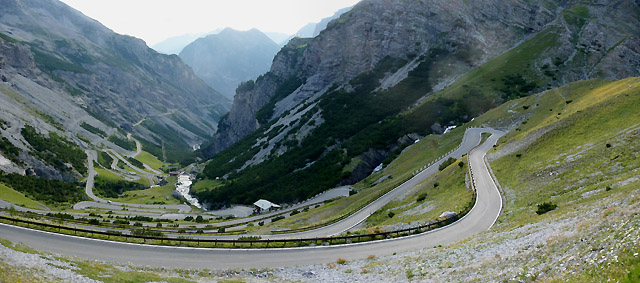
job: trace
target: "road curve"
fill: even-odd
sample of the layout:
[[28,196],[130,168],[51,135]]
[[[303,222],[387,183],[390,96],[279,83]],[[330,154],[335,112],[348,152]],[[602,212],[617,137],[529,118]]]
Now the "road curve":
[[262,235],[262,238],[267,239],[307,238],[320,237],[324,237],[328,235],[337,235],[350,229],[367,219],[372,214],[397,197],[402,195],[412,188],[439,171],[439,165],[450,157],[458,159],[465,154],[469,153],[472,149],[480,144],[482,138],[481,134],[495,132],[495,130],[484,128],[470,128],[465,131],[463,139],[457,148],[422,171],[397,187],[347,218],[334,224],[324,227],[312,230],[296,233],[276,235]]
[[336,246],[325,246],[279,249],[219,249],[172,247],[130,244],[69,236],[0,224],[0,236],[15,243],[19,242],[40,250],[83,258],[140,265],[159,266],[174,268],[268,268],[334,262],[338,257],[350,260],[364,258],[371,254],[379,256],[431,247],[438,245],[452,243],[489,229],[495,222],[502,208],[502,200],[497,188],[487,169],[484,157],[504,132],[488,129],[493,135],[485,142],[470,153],[469,160],[477,187],[477,197],[476,204],[466,216],[451,225],[425,233],[401,238]]

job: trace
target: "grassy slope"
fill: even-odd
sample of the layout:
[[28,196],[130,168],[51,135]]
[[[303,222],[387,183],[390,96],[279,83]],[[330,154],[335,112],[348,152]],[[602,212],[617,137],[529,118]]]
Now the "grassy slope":
[[[583,201],[594,197],[582,197],[590,192],[595,192],[595,198],[599,198],[598,193],[607,187],[615,187],[618,182],[628,179],[636,174],[633,169],[640,168],[636,144],[621,138],[627,136],[623,130],[640,126],[640,112],[637,111],[640,104],[640,79],[632,78],[591,88],[591,82],[577,83],[561,89],[548,92],[545,96],[555,97],[559,90],[567,100],[574,100],[569,104],[565,104],[562,110],[547,111],[546,107],[538,110],[547,117],[536,117],[539,122],[522,125],[520,130],[513,133],[512,140],[522,140],[535,131],[555,122],[556,126],[533,143],[495,161],[492,166],[497,177],[507,192],[507,205],[500,221],[517,225],[535,222],[538,218],[535,214],[529,213],[535,210],[535,205],[547,201],[551,201],[559,205],[560,209],[566,206],[584,205]],[[628,87],[635,84],[634,88]]]
[[[401,197],[390,202],[368,218],[366,223],[367,227],[391,225],[401,223],[408,223],[425,222],[431,220],[435,220],[442,213],[446,211],[452,211],[456,212],[460,210],[470,202],[472,198],[472,193],[465,184],[465,176],[468,169],[466,162],[466,157],[449,166],[444,170],[420,183],[417,187],[412,188],[409,192]],[[418,201],[418,197],[422,194],[426,194],[426,198],[422,201]],[[459,168],[458,163],[464,159],[465,165]],[[393,212],[395,215],[389,219],[388,212]],[[439,185],[434,186],[435,182]]]
[[[159,169],[163,167],[163,163],[156,157],[149,153],[145,151],[143,151],[134,158],[148,165],[152,168],[156,170],[161,170]],[[145,168],[140,168],[143,169]]]
[[[175,185],[177,177],[168,177],[167,180],[169,182],[167,185],[163,186],[146,189],[145,190],[133,191],[124,192],[120,198],[110,200],[121,202],[130,203],[145,204],[155,204],[159,203],[166,204],[180,204],[181,202],[173,197],[173,192],[175,189]],[[167,201],[167,196],[169,198]]]
[[[167,204],[179,204],[179,201],[172,197],[172,194],[175,188],[176,177],[168,177],[166,181],[170,182],[164,186],[135,191],[131,191],[123,193],[122,197],[110,200],[120,202],[144,204],[152,204],[155,202],[164,202]],[[95,178],[101,178],[112,181],[123,181],[124,179],[102,168],[95,168],[99,175]],[[145,178],[141,178],[142,181],[138,180],[138,183],[148,186],[148,180]],[[169,196],[169,200],[165,200],[167,196]]]
[[[555,282],[573,282],[618,280],[622,279],[633,282],[639,279],[640,267],[637,255],[638,247],[630,247],[634,228],[626,227],[638,212],[638,198],[629,198],[640,193],[640,180],[637,176],[640,165],[640,141],[637,137],[640,133],[640,78],[631,78],[615,82],[593,81],[582,82],[517,101],[494,110],[488,115],[495,119],[501,113],[508,113],[506,109],[530,105],[532,113],[510,114],[514,116],[529,116],[528,122],[506,136],[497,151],[513,152],[490,163],[505,192],[507,203],[494,231],[508,233],[522,227],[544,223],[562,222],[574,218],[580,219],[580,224],[564,233],[572,235],[559,237],[538,253],[532,266],[543,266],[564,251],[571,250],[572,258],[563,257],[565,267],[570,270],[577,269],[576,273],[556,274],[546,278]],[[548,201],[558,204],[558,208],[543,215],[536,215],[537,204]],[[537,139],[530,138],[542,129],[552,129]],[[585,245],[604,246],[604,255],[601,249],[589,248]],[[514,148],[514,144],[525,144]],[[581,260],[571,260],[575,257]]]
[[38,202],[31,199],[25,196],[21,193],[14,190],[8,187],[1,183],[0,184],[0,199],[4,200],[11,203],[28,208],[32,209],[36,209],[40,210],[43,206]]
[[[287,228],[299,228],[324,222],[335,217],[351,212],[356,208],[380,195],[381,193],[397,186],[412,175],[414,171],[435,160],[458,145],[461,141],[464,133],[462,128],[458,128],[445,135],[431,135],[424,138],[418,143],[408,148],[386,167],[368,177],[354,186],[358,192],[356,195],[340,199],[332,202],[319,208],[313,209],[307,212],[303,212],[292,217],[275,223],[278,229]],[[376,182],[385,176],[389,176],[381,182]]]

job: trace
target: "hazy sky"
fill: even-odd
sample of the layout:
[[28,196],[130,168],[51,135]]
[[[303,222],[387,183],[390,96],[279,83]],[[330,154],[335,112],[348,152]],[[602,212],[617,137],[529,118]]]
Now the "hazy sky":
[[136,36],[146,41],[148,45],[152,45],[170,37],[190,33],[194,34],[208,32],[217,28],[230,27],[240,30],[247,30],[255,27],[264,32],[279,32],[292,34],[309,22],[317,22],[342,8],[354,5],[360,0],[185,0],[61,0],[70,6],[95,19],[116,32]]

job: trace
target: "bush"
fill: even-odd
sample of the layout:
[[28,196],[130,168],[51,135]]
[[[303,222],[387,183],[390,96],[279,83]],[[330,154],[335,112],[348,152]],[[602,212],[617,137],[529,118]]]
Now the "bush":
[[80,126],[91,133],[92,133],[103,138],[106,137],[106,133],[100,129],[96,127],[85,122],[82,122],[82,124]]
[[204,218],[200,215],[199,215],[195,218],[195,222],[198,223],[203,223],[205,222]]
[[396,215],[395,214],[395,213],[391,211],[391,212],[388,213],[388,217],[391,218]]
[[129,140],[125,138],[121,138],[115,135],[113,135],[108,138],[108,142],[109,141],[122,148],[126,150],[130,150],[131,151],[136,150],[136,143],[133,141]]
[[537,207],[536,214],[541,215],[553,210],[557,208],[557,205],[550,202],[545,202],[541,204],[538,204]]
[[421,202],[425,200],[427,196],[427,194],[426,193],[422,193],[418,196],[417,201],[417,202]]
[[127,160],[134,166],[141,169],[144,169],[144,167],[143,163],[136,159],[135,158],[127,157]]
[[441,171],[445,169],[447,167],[455,162],[457,160],[454,158],[450,157],[441,164],[439,166],[439,170]]
[[465,163],[462,161],[458,163],[458,165],[460,168],[464,167]]
[[221,227],[219,228],[218,228],[217,232],[220,233],[225,233],[226,229],[225,227]]
[[113,221],[113,224],[118,225],[126,225],[130,224],[130,222],[126,220],[117,219]]
[[275,222],[280,220],[285,219],[285,217],[281,215],[276,217],[275,217],[271,219],[271,222]]

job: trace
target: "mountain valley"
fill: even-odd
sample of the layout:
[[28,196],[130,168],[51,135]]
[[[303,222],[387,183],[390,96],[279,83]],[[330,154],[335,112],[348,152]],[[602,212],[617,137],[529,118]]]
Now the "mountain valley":
[[257,29],[242,31],[227,28],[203,37],[173,38],[158,46],[168,49],[186,45],[173,55],[159,54],[136,37],[119,34],[58,0],[0,0],[0,282],[597,282],[640,282],[640,217],[640,1],[572,1],[431,1],[364,0],[300,31],[282,45]]

